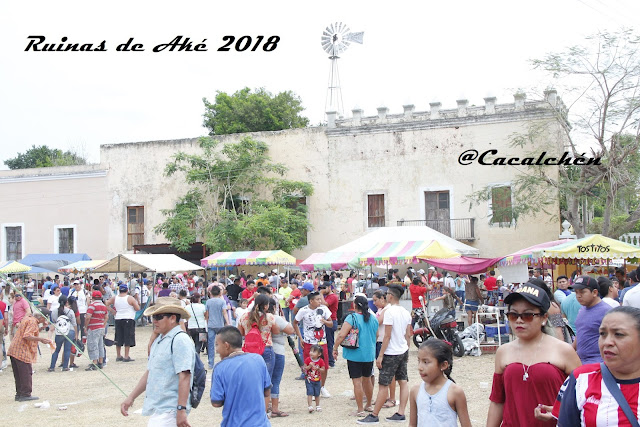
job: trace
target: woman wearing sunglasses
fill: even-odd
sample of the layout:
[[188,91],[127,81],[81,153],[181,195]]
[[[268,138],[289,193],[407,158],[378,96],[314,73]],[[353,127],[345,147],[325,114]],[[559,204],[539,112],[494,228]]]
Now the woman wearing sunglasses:
[[551,405],[555,400],[558,391],[566,378],[581,362],[572,346],[555,338],[548,322],[548,313],[550,302],[548,295],[539,285],[540,279],[532,279],[505,299],[509,324],[517,339],[500,347],[496,353],[494,374],[487,423],[488,427],[531,426],[552,426],[556,423],[539,421],[535,418],[535,408],[539,405]]

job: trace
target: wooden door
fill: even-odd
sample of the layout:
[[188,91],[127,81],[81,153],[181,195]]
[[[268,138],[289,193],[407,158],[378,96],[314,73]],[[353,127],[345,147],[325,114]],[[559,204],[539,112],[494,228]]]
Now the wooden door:
[[426,225],[447,236],[451,236],[450,213],[450,206],[449,191],[436,191],[434,192],[425,192],[425,213]]

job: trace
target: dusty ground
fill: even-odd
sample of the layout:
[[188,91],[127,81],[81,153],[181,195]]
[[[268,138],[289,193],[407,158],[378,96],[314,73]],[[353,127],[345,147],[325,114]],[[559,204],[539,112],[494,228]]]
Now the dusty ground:
[[[22,403],[14,401],[15,387],[10,365],[0,375],[1,394],[0,399],[1,417],[5,425],[26,426],[88,426],[92,425],[109,426],[146,426],[147,418],[132,412],[139,411],[142,406],[142,397],[138,398],[127,419],[119,414],[119,405],[125,396],[99,372],[86,372],[87,360],[83,355],[77,362],[80,368],[70,372],[46,372],[50,359],[50,351],[46,346],[40,345],[43,355],[34,366],[36,371],[33,377],[33,394],[41,398],[38,402],[48,401],[51,406],[47,409],[36,408],[32,402]],[[333,397],[324,400],[322,413],[308,414],[307,409],[304,382],[293,380],[299,371],[293,355],[289,351],[281,388],[281,410],[289,413],[290,417],[272,419],[273,426],[332,426],[355,425],[354,418],[347,416],[356,406],[349,398],[353,393],[345,362],[341,357],[337,362],[336,367],[330,371],[327,387]],[[474,426],[482,426],[485,422],[493,370],[494,356],[486,354],[479,357],[465,357],[454,360],[453,377],[464,389],[468,400],[470,416]],[[146,346],[152,328],[148,326],[136,329],[138,346],[130,350],[135,363],[115,363],[115,347],[107,349],[110,360],[105,372],[125,393],[129,393],[145,370]],[[193,426],[210,425],[219,425],[221,418],[221,409],[211,407],[207,402],[208,388],[200,406],[191,412],[189,420]],[[412,346],[409,365],[410,385],[420,381],[417,371],[416,350]],[[393,415],[394,409],[383,409],[381,416]],[[59,406],[66,406],[67,410],[58,410]]]

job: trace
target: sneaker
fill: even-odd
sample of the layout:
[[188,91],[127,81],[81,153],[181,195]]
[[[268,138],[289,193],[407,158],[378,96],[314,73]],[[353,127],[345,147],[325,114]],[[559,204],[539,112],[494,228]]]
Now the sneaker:
[[357,424],[377,424],[379,423],[379,419],[378,416],[374,416],[373,414],[369,414],[364,418],[356,421]]
[[48,367],[47,372],[55,372],[55,368],[49,368]]
[[125,358],[121,361],[126,362],[131,362],[135,361],[135,360],[129,357],[130,358]]
[[63,372],[70,371],[70,368],[62,368],[62,370]]
[[404,415],[400,415],[400,414],[396,412],[391,416],[386,418],[386,421],[391,422],[398,422],[398,423],[407,421],[406,420],[406,418]]
[[321,396],[324,398],[330,398],[331,396],[331,394],[327,391],[325,387],[321,387]]
[[78,368],[78,366],[74,363],[70,365],[69,364],[69,368]]
[[99,369],[94,365],[90,365],[84,370],[87,371],[93,371]]

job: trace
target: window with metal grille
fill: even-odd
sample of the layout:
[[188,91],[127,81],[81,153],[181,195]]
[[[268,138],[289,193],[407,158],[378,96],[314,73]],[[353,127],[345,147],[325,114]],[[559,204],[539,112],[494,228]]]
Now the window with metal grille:
[[22,259],[22,226],[14,226],[12,227],[5,227],[6,239],[5,238],[6,246],[6,260],[9,261],[19,260]]
[[372,194],[368,196],[368,227],[385,227],[385,213],[384,198],[384,194]]
[[512,221],[513,217],[512,202],[511,198],[512,194],[510,186],[500,186],[492,188],[492,200],[491,209],[492,211],[491,224],[501,224],[510,225]]
[[132,250],[134,245],[144,244],[144,206],[132,206],[127,208],[127,250]]
[[58,228],[58,253],[74,253],[74,228]]

